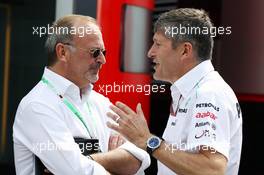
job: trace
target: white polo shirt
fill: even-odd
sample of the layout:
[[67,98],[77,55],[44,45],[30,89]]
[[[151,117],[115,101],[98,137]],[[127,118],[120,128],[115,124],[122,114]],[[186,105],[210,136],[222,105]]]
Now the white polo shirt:
[[[236,97],[233,91],[229,86],[214,69],[210,59],[201,63],[188,72],[171,86],[171,93],[173,101],[171,111],[163,137],[165,141],[173,145],[173,150],[171,146],[171,152],[175,149],[180,149],[189,152],[197,153],[199,149],[207,150],[211,147],[223,155],[228,159],[226,175],[234,175],[238,174],[242,142],[242,114]],[[158,162],[158,175],[174,175],[176,174],[160,162]]]
[[[106,174],[105,169],[99,164],[82,155],[78,145],[74,141],[73,137],[89,138],[93,137],[99,139],[100,149],[104,152],[108,152],[108,143],[111,131],[105,124],[109,119],[106,115],[109,110],[110,103],[109,99],[98,93],[92,90],[92,84],[86,91],[82,92],[82,99],[80,96],[80,91],[78,87],[70,81],[46,68],[43,75],[56,90],[57,95],[49,86],[41,81],[23,98],[18,107],[13,128],[14,151],[16,171],[17,175],[35,175],[35,154],[39,157],[47,168],[54,174],[59,175],[71,175],[75,174],[82,175],[101,175]],[[138,175],[142,173],[144,169],[148,167],[150,163],[150,159],[148,154],[131,143],[127,142],[120,147],[130,152],[142,162],[141,167],[138,172]],[[63,102],[57,94],[60,94],[76,107],[83,117],[83,119],[87,126],[88,131],[85,126]]]

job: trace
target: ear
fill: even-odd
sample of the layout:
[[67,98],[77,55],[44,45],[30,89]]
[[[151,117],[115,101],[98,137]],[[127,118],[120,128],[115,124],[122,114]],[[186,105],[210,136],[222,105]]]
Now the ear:
[[184,42],[183,45],[183,50],[182,55],[185,57],[189,57],[193,55],[193,47],[191,43],[189,42]]
[[57,45],[56,43],[55,49],[57,57],[59,61],[66,62],[67,61],[66,54],[67,51],[64,44],[60,43],[58,43]]

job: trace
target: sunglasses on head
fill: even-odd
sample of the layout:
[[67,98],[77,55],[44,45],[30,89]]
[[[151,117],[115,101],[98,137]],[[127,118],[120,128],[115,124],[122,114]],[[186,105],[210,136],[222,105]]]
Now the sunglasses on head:
[[[93,48],[95,49],[90,49],[89,52],[93,58],[97,58],[101,53],[105,56],[106,56],[106,50],[104,50],[97,48]],[[68,43],[65,43],[63,44],[68,45],[82,50],[86,52],[87,52],[87,49],[81,48],[82,47],[77,47],[72,44]]]

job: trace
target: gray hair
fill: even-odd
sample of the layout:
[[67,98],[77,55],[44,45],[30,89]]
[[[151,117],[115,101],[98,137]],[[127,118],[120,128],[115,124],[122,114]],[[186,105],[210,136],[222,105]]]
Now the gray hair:
[[[60,43],[70,43],[73,39],[73,34],[71,34],[70,30],[76,25],[77,21],[82,20],[84,20],[93,23],[97,25],[96,20],[93,18],[89,16],[77,15],[68,15],[61,18],[54,22],[51,28],[53,28],[53,32],[50,32],[47,37],[45,44],[45,48],[48,55],[48,66],[52,66],[57,61],[56,56],[56,51],[55,49],[57,44]],[[63,32],[57,32],[60,31],[63,30]]]
[[182,8],[178,9],[172,10],[171,11],[163,13],[158,19],[154,25],[154,32],[161,31],[166,33],[165,30],[172,26],[178,29],[181,27],[188,29],[193,29],[195,30],[194,34],[193,32],[183,33],[185,34],[178,33],[175,35],[164,35],[172,40],[172,48],[176,48],[179,43],[186,42],[190,42],[196,51],[198,55],[198,61],[203,61],[208,59],[212,59],[212,54],[213,46],[214,42],[211,36],[210,32],[207,34],[201,33],[196,33],[196,29],[207,29],[208,31],[213,27],[213,25],[209,17],[205,11],[191,8]]

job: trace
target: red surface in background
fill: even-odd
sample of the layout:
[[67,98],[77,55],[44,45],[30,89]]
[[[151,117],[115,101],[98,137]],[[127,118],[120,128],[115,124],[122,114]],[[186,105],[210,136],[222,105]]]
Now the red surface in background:
[[106,50],[107,50],[106,63],[103,67],[100,72],[100,76],[99,80],[95,85],[95,90],[101,93],[110,98],[111,102],[115,103],[116,101],[120,101],[124,102],[133,109],[135,110],[136,104],[140,102],[142,105],[146,119],[149,121],[150,108],[150,95],[145,95],[144,92],[140,93],[136,92],[118,92],[113,92],[106,95],[99,87],[105,85],[113,85],[114,82],[120,85],[145,85],[149,85],[151,80],[151,74],[135,73],[121,72],[120,67],[120,54],[122,31],[122,19],[123,7],[127,4],[141,7],[146,8],[152,10],[154,9],[154,0],[111,0],[113,1],[105,0],[98,0],[97,11],[97,21],[101,27],[105,44]]

